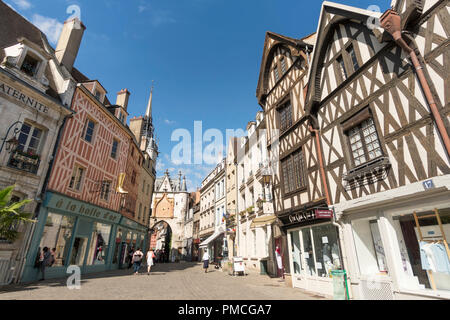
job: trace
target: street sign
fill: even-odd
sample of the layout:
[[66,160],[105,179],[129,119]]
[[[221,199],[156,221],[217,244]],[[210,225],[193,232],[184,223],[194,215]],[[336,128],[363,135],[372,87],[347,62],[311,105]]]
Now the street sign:
[[424,181],[423,184],[425,190],[431,189],[435,188],[433,181],[434,180],[426,180],[428,181]]

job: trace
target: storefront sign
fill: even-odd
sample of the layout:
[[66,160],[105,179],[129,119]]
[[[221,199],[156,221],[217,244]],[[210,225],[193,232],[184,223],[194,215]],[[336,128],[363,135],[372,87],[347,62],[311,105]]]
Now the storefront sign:
[[122,216],[122,218],[120,222],[120,224],[131,229],[143,232],[146,232],[146,228],[143,226],[134,221]]
[[55,209],[63,213],[66,212],[86,217],[111,223],[118,223],[121,216],[120,214],[97,206],[81,202],[81,201],[74,199],[61,195],[50,192],[48,192],[46,196],[46,201],[45,206],[51,209]]
[[313,211],[309,210],[309,211],[300,212],[298,213],[289,215],[289,219],[290,223],[302,222],[315,219],[315,216]]
[[332,210],[324,209],[316,209],[315,211],[315,215],[317,219],[329,219],[333,217],[333,212]]
[[0,92],[12,97],[28,106],[33,108],[39,111],[44,113],[48,113],[49,112],[49,108],[36,100],[27,96],[20,91],[3,83],[0,82]]

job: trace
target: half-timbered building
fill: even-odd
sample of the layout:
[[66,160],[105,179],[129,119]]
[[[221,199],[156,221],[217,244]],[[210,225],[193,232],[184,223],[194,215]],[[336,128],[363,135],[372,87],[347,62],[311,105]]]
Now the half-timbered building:
[[[79,266],[82,273],[95,272],[118,268],[125,265],[128,247],[145,247],[148,226],[137,222],[136,204],[140,167],[143,160],[143,155],[132,132],[127,125],[126,113],[129,92],[123,89],[118,93],[116,104],[111,104],[106,95],[106,90],[99,81],[90,79],[70,65],[70,72],[77,83],[71,106],[74,115],[66,121],[60,134],[51,169],[47,178],[43,200],[28,254],[22,281],[33,281],[43,276],[35,266],[36,259],[44,247],[54,250],[55,263],[44,275],[49,278],[62,277],[66,275],[67,268],[72,265]],[[73,38],[78,29],[73,23],[65,22],[57,48],[62,48],[61,42]],[[67,42],[67,47],[73,47],[73,43]],[[62,58],[61,63],[68,63]],[[82,23],[76,18],[77,24]]]
[[[448,1],[427,0],[423,1],[398,0],[391,3],[395,11],[389,11],[380,18],[381,14],[329,2],[323,3],[310,70],[306,112],[311,116],[314,129],[320,131],[325,177],[340,228],[345,269],[348,273],[349,296],[356,299],[448,298],[450,286],[449,251],[446,241],[450,236],[450,167],[447,141],[449,129],[449,80],[450,68],[449,49],[450,21]],[[429,267],[425,250],[435,250],[433,259],[441,259],[442,265]],[[307,255],[303,238],[301,254],[303,261]]]
[[279,221],[274,226],[275,248],[278,264],[278,275],[292,281],[293,286],[331,295],[333,287],[330,276],[331,269],[340,267],[341,263],[337,238],[337,228],[332,224],[328,211],[316,211],[323,208],[327,209],[329,204],[327,189],[320,173],[322,160],[317,151],[320,146],[317,132],[310,128],[311,120],[305,109],[305,93],[310,60],[315,38],[314,34],[303,39],[294,39],[268,32],[266,36],[257,93],[258,102],[263,107],[267,125],[267,143],[273,180],[274,209]]

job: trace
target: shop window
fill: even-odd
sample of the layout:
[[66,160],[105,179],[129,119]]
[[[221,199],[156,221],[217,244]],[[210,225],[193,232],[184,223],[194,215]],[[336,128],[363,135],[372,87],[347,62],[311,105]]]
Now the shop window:
[[66,216],[58,214],[53,213],[49,213],[47,217],[42,236],[40,243],[40,252],[44,247],[48,247],[51,251],[51,249],[56,249],[55,258],[55,262],[53,266],[62,266],[66,265],[66,261],[69,249],[70,249],[70,242],[72,235],[75,222],[75,217]]
[[291,240],[291,253],[293,264],[294,274],[301,274],[303,269],[303,268],[301,260],[301,249],[300,236],[300,232],[298,231],[292,231],[294,232],[290,232]]
[[378,220],[364,219],[352,221],[352,227],[359,267],[361,275],[383,275],[388,274],[388,270],[384,247],[378,225]]
[[133,239],[132,244],[135,248],[136,249],[137,234],[135,232],[133,235]]
[[92,233],[90,247],[88,256],[87,265],[98,265],[105,264],[109,247],[109,240],[111,229],[111,225],[104,224],[100,223],[94,223],[94,227]]
[[316,260],[316,265],[318,276],[323,277],[331,277],[331,270],[341,269],[340,257],[339,250],[336,227],[332,225],[329,224],[313,227],[312,230],[314,242],[314,248]]
[[76,265],[81,266],[84,264],[84,260],[86,252],[88,242],[88,238],[86,237],[76,237],[74,241],[74,242],[71,255],[70,262],[71,265]]
[[303,255],[305,260],[306,270],[307,275],[314,276],[316,276],[315,260],[312,241],[310,230],[310,228],[308,228],[303,230],[302,229],[303,251]]
[[85,169],[82,167],[78,165],[75,165],[69,185],[69,188],[77,191],[81,191],[82,184],[82,180],[84,175]]
[[116,234],[115,246],[114,251],[112,264],[118,264],[119,260],[120,257],[119,257],[123,233],[121,228],[118,228]]
[[[450,253],[446,244],[450,236],[450,208],[432,211],[416,213],[417,221],[413,214],[406,214],[394,217],[392,221],[397,234],[397,240],[399,244],[400,254],[395,255],[402,260],[401,265],[405,276],[401,278],[401,283],[402,287],[414,289],[445,290],[450,290]],[[436,214],[437,213],[441,222],[440,224]]]

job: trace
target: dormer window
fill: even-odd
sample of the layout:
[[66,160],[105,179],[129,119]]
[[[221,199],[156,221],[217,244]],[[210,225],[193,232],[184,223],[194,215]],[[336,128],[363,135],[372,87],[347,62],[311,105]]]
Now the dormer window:
[[39,60],[27,54],[24,60],[20,69],[20,70],[24,72],[31,77],[35,77],[35,74],[36,76],[39,64]]
[[97,98],[96,99],[100,101],[101,95],[101,93],[99,91],[95,90],[95,94],[93,95]]

